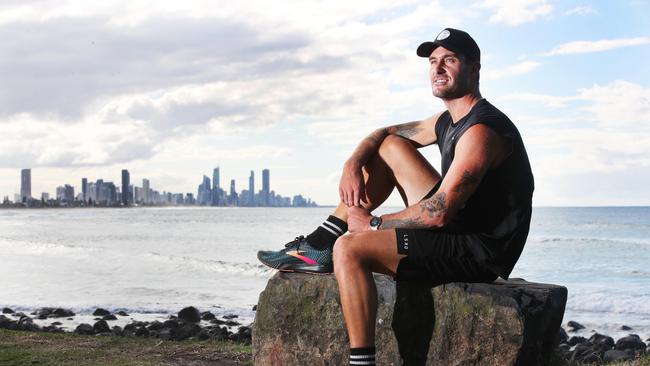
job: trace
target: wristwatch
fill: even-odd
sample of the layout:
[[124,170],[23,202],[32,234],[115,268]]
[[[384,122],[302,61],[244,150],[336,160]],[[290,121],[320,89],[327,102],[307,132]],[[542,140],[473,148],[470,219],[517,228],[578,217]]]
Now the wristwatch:
[[370,226],[371,230],[375,231],[378,230],[382,222],[382,218],[379,216],[372,216],[371,220],[370,221]]

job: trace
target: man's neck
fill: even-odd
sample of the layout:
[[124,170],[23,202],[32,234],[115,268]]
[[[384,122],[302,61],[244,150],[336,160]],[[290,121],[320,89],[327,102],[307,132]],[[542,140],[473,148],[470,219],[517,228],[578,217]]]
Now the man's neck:
[[473,93],[467,94],[459,98],[451,99],[442,99],[445,105],[450,113],[452,118],[452,122],[455,123],[468,114],[474,105],[479,101],[483,99],[479,91]]

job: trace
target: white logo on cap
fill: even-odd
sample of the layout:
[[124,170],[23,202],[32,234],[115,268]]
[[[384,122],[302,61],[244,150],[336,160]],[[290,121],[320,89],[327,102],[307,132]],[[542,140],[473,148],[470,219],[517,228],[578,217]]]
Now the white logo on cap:
[[437,37],[436,40],[443,40],[449,37],[450,35],[450,34],[449,30],[444,29]]

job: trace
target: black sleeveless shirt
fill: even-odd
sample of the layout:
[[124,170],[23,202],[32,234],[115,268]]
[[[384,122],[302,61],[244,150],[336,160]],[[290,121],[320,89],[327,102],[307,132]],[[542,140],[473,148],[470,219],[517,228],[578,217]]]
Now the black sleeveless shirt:
[[508,278],[523,249],[529,230],[532,211],[532,196],[534,188],[534,181],[526,150],[518,130],[508,117],[483,98],[465,116],[454,124],[449,111],[444,112],[439,118],[435,128],[442,159],[442,177],[444,178],[454,158],[456,143],[470,127],[479,123],[485,125],[497,133],[511,141],[512,152],[501,164],[488,170],[473,194],[469,198],[464,206],[443,230],[450,232],[466,234],[470,241],[473,254],[492,271],[503,278]]

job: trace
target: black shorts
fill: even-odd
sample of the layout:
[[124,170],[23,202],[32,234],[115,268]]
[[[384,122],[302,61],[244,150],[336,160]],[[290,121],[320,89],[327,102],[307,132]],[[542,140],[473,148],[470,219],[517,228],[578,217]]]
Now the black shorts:
[[395,280],[402,281],[421,281],[430,282],[434,285],[438,285],[453,282],[492,282],[498,277],[488,269],[477,258],[475,244],[472,235],[451,233],[437,230],[413,229],[398,229],[396,231],[398,253],[406,255],[398,264]]
[[[472,234],[463,234],[446,232],[442,230],[414,229],[404,229],[396,228],[397,248],[398,253],[407,256],[400,260],[396,273],[395,280],[402,281],[416,281],[431,282],[433,286],[453,282],[493,282],[498,276],[486,268],[484,264],[478,259],[481,255],[482,248],[477,243],[478,238]],[[429,197],[439,188],[438,183],[424,199]]]

